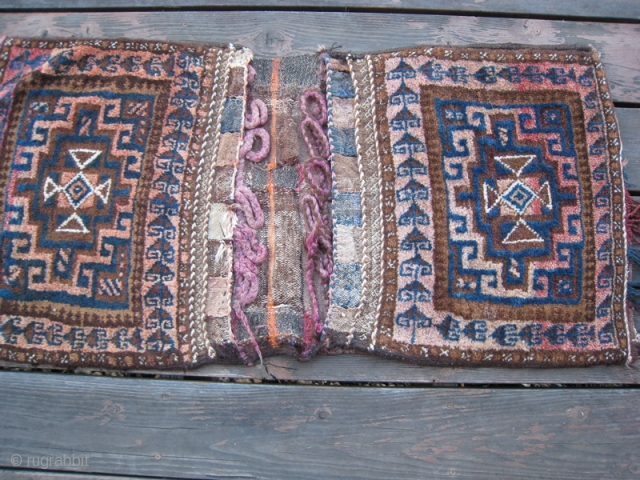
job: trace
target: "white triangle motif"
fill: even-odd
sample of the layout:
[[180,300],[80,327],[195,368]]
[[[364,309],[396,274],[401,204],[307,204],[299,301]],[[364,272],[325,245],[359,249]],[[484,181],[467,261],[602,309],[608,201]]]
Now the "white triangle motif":
[[[544,242],[544,239],[532,228],[523,220],[519,219],[508,234],[504,238],[502,242],[505,244],[532,243],[537,243]],[[522,236],[522,229],[526,229],[524,232],[526,236],[521,238],[515,239],[510,238],[518,232]]]
[[75,213],[72,213],[56,230],[57,232],[72,233],[84,233],[82,234],[90,233],[81,218]]
[[102,152],[101,150],[88,149],[80,148],[75,149],[70,149],[69,152],[75,161],[81,171],[89,164],[95,160]]
[[[483,185],[484,192],[485,206],[485,213],[489,213],[501,202],[502,198],[495,189],[490,186],[485,182]],[[493,195],[493,199],[489,198]]]
[[526,166],[530,164],[537,155],[509,155],[505,156],[497,156],[493,158],[506,168],[511,171],[519,177]]
[[539,189],[536,195],[547,209],[553,209],[553,202],[551,194],[550,186],[548,182],[544,182],[542,186]]
[[108,202],[111,184],[111,180],[109,177],[109,179],[100,185],[96,187],[94,187],[94,192],[99,198],[103,200],[104,204]]
[[49,177],[47,177],[43,190],[44,200],[47,201],[52,196],[56,193],[62,190],[62,187],[55,183],[55,181]]

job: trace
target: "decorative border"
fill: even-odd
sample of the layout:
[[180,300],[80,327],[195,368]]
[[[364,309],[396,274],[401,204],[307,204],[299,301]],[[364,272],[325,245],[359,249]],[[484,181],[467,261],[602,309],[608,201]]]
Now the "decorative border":
[[214,167],[218,152],[222,119],[228,89],[230,62],[236,49],[231,45],[223,53],[218,52],[212,73],[212,64],[207,65],[209,74],[213,73],[210,79],[210,98],[204,110],[206,117],[200,117],[206,124],[198,147],[199,157],[190,161],[193,170],[193,176],[188,184],[193,184],[191,204],[183,203],[182,219],[186,217],[186,210],[191,218],[186,229],[184,238],[189,238],[187,249],[189,257],[187,281],[187,309],[185,313],[190,335],[189,340],[193,362],[197,362],[200,353],[210,357],[215,357],[215,351],[211,345],[206,328],[205,302],[207,295],[208,267],[206,260],[209,256],[208,239],[209,217],[213,194]]
[[[211,359],[215,354],[208,337],[204,313],[207,274],[206,263],[201,260],[207,249],[206,241],[214,170],[211,166],[218,153],[221,121],[229,79],[230,60],[235,50],[234,46],[218,46],[126,40],[92,40],[20,39],[10,38],[5,40],[0,51],[0,77],[4,76],[11,46],[36,49],[65,49],[84,46],[107,50],[120,50],[164,54],[183,52],[199,57],[203,63],[196,90],[198,96],[193,124],[189,128],[188,146],[183,150],[185,162],[182,185],[178,194],[181,210],[178,227],[180,237],[173,267],[178,274],[174,295],[176,312],[172,331],[175,336],[175,348],[162,353],[143,350],[142,352],[107,352],[78,350],[74,351],[46,351],[39,348],[24,348],[6,344],[0,346],[0,356],[12,362],[42,363],[64,367],[75,366],[87,366],[125,369],[139,367],[165,368],[183,366],[195,366]],[[130,340],[141,334],[133,332]],[[198,181],[192,181],[195,174]],[[186,239],[194,240],[189,244]]]
[[[363,192],[363,222],[362,229],[363,261],[365,265],[363,269],[363,290],[361,303],[358,308],[362,321],[357,318],[354,327],[354,332],[358,337],[359,341],[375,342],[375,334],[372,334],[377,317],[380,313],[380,294],[382,290],[382,269],[381,254],[383,246],[381,240],[377,234],[383,226],[382,209],[381,178],[379,155],[377,147],[379,141],[376,126],[377,122],[375,116],[368,115],[368,110],[365,106],[367,100],[373,108],[374,97],[370,82],[371,66],[368,61],[347,58],[356,95],[356,118],[358,161]],[[369,212],[370,220],[365,224],[364,219],[365,211]],[[368,275],[368,288],[366,292],[364,288],[365,280],[365,275]],[[364,195],[368,190],[371,195]]]
[[[373,332],[372,346],[375,351],[383,355],[410,359],[417,363],[453,365],[484,364],[519,366],[587,365],[599,363],[620,363],[628,356],[628,327],[624,297],[626,281],[626,242],[624,238],[624,207],[622,175],[620,163],[620,143],[613,107],[601,63],[596,52],[588,49],[552,49],[536,50],[522,46],[492,47],[424,47],[380,54],[368,55],[362,57],[372,65],[372,89],[375,93],[374,109],[376,117],[382,121],[378,123],[379,132],[378,143],[382,172],[380,191],[383,195],[383,205],[384,228],[381,233],[384,239],[383,261],[383,289],[378,329]],[[461,348],[404,344],[393,340],[393,335],[397,282],[397,262],[398,240],[396,233],[395,202],[395,171],[390,141],[390,134],[386,113],[388,99],[385,87],[385,60],[392,57],[409,57],[425,55],[437,60],[465,60],[511,62],[563,62],[572,61],[581,65],[593,65],[595,69],[599,93],[598,98],[605,120],[610,171],[612,211],[612,236],[614,240],[612,250],[615,271],[612,304],[612,315],[619,347],[586,352],[539,350],[526,351],[518,349],[465,350]]]

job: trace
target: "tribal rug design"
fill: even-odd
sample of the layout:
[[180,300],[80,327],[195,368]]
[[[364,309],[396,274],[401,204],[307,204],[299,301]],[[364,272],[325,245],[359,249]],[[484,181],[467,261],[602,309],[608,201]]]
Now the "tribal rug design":
[[217,354],[206,332],[205,315],[207,268],[198,256],[205,255],[212,181],[223,116],[228,115],[227,84],[235,61],[244,70],[249,59],[228,47],[124,41],[70,41],[6,39],[0,55],[0,119],[2,142],[0,157],[1,218],[0,305],[0,359],[67,366],[85,365],[126,368],[192,365]]
[[519,46],[422,47],[360,56],[333,52],[254,61],[247,48],[122,40],[2,39],[0,48],[0,361],[116,369],[188,367],[215,362],[251,364],[280,353],[307,360],[318,352],[365,351],[416,363],[451,365],[575,366],[629,362],[635,335],[627,313],[628,242],[638,231],[638,208],[627,209],[617,120],[598,53],[585,47],[540,48]]
[[[352,208],[339,190],[334,199],[334,222],[339,225],[361,225],[360,261],[345,269],[336,264],[332,285],[332,302],[344,310],[333,310],[324,331],[329,346],[353,347],[425,363],[464,364],[583,365],[620,362],[630,354],[626,304],[626,243],[624,223],[624,189],[620,160],[620,144],[611,99],[597,54],[589,49],[467,48],[428,47],[366,56],[326,55],[330,105],[352,97],[351,113],[333,108],[332,123],[346,125],[332,134],[336,141],[348,134],[355,139],[361,182],[353,188]],[[357,162],[333,149],[334,191],[344,183]],[[352,242],[353,233],[336,227],[334,242],[337,254]],[[348,210],[357,213],[355,224],[343,214]],[[357,321],[372,311],[374,321]]]

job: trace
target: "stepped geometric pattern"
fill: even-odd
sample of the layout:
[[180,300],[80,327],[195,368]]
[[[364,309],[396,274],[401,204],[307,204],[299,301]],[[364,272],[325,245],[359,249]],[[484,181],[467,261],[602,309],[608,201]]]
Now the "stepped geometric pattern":
[[[13,181],[7,185],[5,211],[11,226],[3,235],[3,271],[2,294],[4,299],[17,301],[26,309],[28,300],[46,300],[87,307],[123,310],[132,318],[132,304],[141,300],[131,298],[131,274],[140,268],[141,251],[131,246],[140,213],[133,202],[141,182],[149,183],[149,173],[143,178],[141,153],[147,152],[151,129],[159,123],[158,104],[162,94],[166,103],[167,87],[149,83],[146,93],[115,94],[105,89],[78,94],[65,91],[66,81],[41,77],[41,85],[46,83],[46,90],[16,88],[16,99],[22,100],[21,109],[16,108],[17,132],[14,145],[8,141],[4,154],[12,163]],[[93,79],[87,78],[84,85],[90,86]],[[117,139],[131,136],[124,143]],[[15,305],[17,314],[21,306]]]
[[[213,354],[205,339],[201,304],[206,288],[194,293],[181,278],[195,270],[190,251],[196,251],[187,227],[206,231],[209,219],[206,209],[195,209],[201,187],[196,180],[185,181],[203,157],[210,158],[212,152],[195,129],[222,112],[224,88],[213,88],[215,67],[223,73],[231,52],[216,47],[103,40],[76,42],[7,39],[2,46],[0,113],[3,139],[0,160],[1,217],[0,246],[0,358],[20,362],[117,367],[184,365],[196,362],[200,356]],[[186,227],[179,218],[191,218]],[[206,265],[202,281],[206,283]]]
[[279,352],[307,359],[319,351],[361,350],[424,364],[466,365],[573,366],[620,363],[630,358],[631,329],[626,308],[628,267],[621,148],[613,105],[598,54],[590,48],[478,47],[421,47],[366,56],[335,52],[257,61],[250,67],[251,52],[233,47],[113,40],[2,39],[0,49],[0,360],[67,367],[142,368],[191,367],[207,362],[254,362]]
[[[356,103],[355,110],[369,108],[368,115],[376,119],[376,150],[368,155],[379,164],[379,187],[366,195],[380,195],[382,224],[376,238],[383,243],[380,303],[376,323],[362,334],[368,344],[353,342],[354,347],[424,363],[464,364],[579,365],[619,362],[629,354],[626,304],[626,249],[623,189],[617,126],[610,97],[597,54],[588,49],[543,50],[502,48],[424,48],[345,59],[351,66],[368,65],[369,78],[352,74],[356,93],[369,84],[375,101]],[[327,330],[328,336],[340,337],[340,332]],[[334,63],[343,58],[334,54]]]

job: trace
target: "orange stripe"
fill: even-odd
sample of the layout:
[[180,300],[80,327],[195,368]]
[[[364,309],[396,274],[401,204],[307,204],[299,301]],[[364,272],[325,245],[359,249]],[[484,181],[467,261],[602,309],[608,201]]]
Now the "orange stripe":
[[267,298],[267,323],[268,335],[271,345],[277,347],[277,330],[276,313],[273,298],[273,280],[275,265],[275,206],[273,176],[273,171],[277,166],[276,155],[277,146],[276,138],[277,110],[280,59],[273,59],[272,64],[271,87],[271,126],[270,130],[271,142],[269,162],[267,166],[267,188],[269,199],[270,210],[268,231],[269,253],[268,285]]

